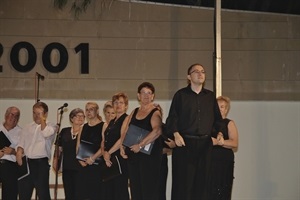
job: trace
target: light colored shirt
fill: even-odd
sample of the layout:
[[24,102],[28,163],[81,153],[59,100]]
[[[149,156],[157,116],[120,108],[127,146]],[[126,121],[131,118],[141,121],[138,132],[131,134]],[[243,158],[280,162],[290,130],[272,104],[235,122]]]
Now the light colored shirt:
[[[22,129],[18,125],[16,126],[12,129],[8,131],[6,129],[3,125],[4,124],[0,124],[0,131],[2,131],[4,133],[11,143],[10,147],[15,149],[19,141]],[[12,154],[6,154],[0,159],[10,160],[8,161],[16,162],[16,156]]]
[[23,128],[19,143],[18,143],[17,147],[21,147],[24,149],[24,153],[27,157],[31,159],[35,159],[47,157],[48,157],[49,160],[51,157],[51,150],[55,137],[55,133],[57,129],[57,126],[53,123],[46,121],[47,126],[43,129],[45,130],[41,130],[41,125],[34,122],[31,123],[27,125]]

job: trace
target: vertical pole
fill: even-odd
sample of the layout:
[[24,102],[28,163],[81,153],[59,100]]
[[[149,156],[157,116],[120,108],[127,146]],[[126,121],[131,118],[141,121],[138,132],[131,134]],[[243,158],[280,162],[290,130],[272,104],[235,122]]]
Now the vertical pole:
[[216,45],[215,49],[216,53],[215,57],[216,71],[215,70],[216,76],[216,89],[216,95],[217,97],[222,95],[222,78],[221,53],[221,0],[215,0],[215,25],[216,35],[215,37],[216,41],[215,45]]

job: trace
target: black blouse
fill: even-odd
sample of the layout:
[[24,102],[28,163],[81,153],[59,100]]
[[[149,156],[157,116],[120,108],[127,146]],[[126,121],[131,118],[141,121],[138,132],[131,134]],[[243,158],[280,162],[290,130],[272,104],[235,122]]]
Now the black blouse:
[[59,136],[59,146],[61,146],[63,150],[63,170],[77,170],[79,169],[81,165],[80,164],[76,158],[76,146],[77,140],[76,138],[72,139],[71,132],[71,127],[67,127],[62,129]]

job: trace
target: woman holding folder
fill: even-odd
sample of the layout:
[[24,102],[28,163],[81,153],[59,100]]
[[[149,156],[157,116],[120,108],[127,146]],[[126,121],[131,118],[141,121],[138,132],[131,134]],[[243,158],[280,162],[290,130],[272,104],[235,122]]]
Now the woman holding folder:
[[[93,200],[97,200],[101,197],[102,193],[102,185],[101,176],[100,165],[103,165],[99,159],[100,156],[102,156],[101,146],[103,133],[106,127],[106,123],[103,122],[101,117],[99,114],[99,107],[97,103],[93,102],[88,102],[85,107],[85,115],[87,120],[77,138],[77,158],[81,166],[78,173],[77,180],[75,196],[76,194],[76,200],[87,200],[85,199]],[[86,150],[89,154],[90,149],[96,150],[88,156],[82,156],[82,150]]]
[[[159,191],[160,170],[162,154],[162,144],[160,139],[158,139],[161,134],[162,119],[160,110],[153,104],[155,89],[153,85],[148,82],[143,82],[138,88],[138,92],[137,97],[140,102],[140,107],[134,109],[130,115],[124,123],[121,134],[122,142],[126,140],[126,136],[131,134],[132,127],[137,127],[143,130],[147,130],[148,134],[143,138],[125,149],[121,147],[121,154],[124,158],[128,158],[127,162],[129,172],[130,188],[132,200],[157,200]],[[152,148],[151,152],[148,151]]]

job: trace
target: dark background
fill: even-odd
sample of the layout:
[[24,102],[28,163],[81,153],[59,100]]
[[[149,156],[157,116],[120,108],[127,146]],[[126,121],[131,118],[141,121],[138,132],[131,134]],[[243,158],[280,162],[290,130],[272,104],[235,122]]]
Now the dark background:
[[[274,13],[291,14],[300,15],[300,0],[221,0],[222,8],[227,9],[239,10],[250,11],[267,12]],[[186,5],[205,7],[214,7],[215,1],[216,0],[150,0],[150,2],[156,2],[173,4]]]

